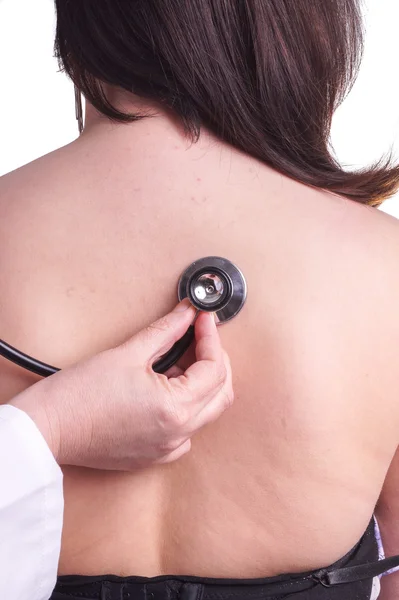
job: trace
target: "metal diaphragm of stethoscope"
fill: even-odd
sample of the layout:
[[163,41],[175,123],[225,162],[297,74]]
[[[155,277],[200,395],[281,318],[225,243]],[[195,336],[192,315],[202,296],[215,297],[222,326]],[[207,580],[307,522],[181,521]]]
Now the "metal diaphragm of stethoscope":
[[[238,267],[228,260],[220,257],[211,256],[195,261],[183,272],[178,285],[178,300],[188,298],[193,306],[199,311],[212,312],[216,314],[218,324],[224,323],[235,317],[244,305],[247,294],[247,287],[245,279]],[[47,377],[61,370],[42,362],[16,349],[0,339],[0,355],[21,367],[43,377]],[[171,350],[153,365],[153,370],[157,373],[165,373],[181,358],[191,344],[194,338],[194,325],[191,325],[184,336],[173,346]]]

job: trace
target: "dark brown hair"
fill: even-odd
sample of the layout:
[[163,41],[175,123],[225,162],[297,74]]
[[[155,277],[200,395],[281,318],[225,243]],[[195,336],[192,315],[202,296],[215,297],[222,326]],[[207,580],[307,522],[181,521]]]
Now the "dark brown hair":
[[102,82],[120,87],[141,97],[154,100],[173,110],[181,118],[188,133],[195,139],[199,136],[201,126],[205,126],[221,139],[286,175],[305,184],[337,193],[363,203],[376,206],[399,190],[399,166],[392,163],[392,152],[368,168],[353,172],[345,171],[333,155],[329,141],[332,115],[351,87],[357,73],[363,50],[363,27],[359,0],[55,0],[57,15],[55,51],[61,65],[85,96],[98,110],[112,119],[127,122],[141,117],[120,113],[106,98]]

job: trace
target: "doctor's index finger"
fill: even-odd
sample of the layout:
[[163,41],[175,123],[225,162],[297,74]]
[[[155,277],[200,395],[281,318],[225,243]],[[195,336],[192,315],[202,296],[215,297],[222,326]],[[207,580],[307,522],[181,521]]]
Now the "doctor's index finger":
[[229,365],[229,361],[227,356],[223,349],[213,314],[205,313],[200,313],[195,324],[196,346],[196,362],[187,369],[181,379],[188,391],[195,395],[206,394],[212,391],[216,391],[222,387],[226,381]]
[[196,343],[195,352],[197,361],[209,361],[216,362],[220,361],[222,353],[222,346],[216,323],[214,314],[212,313],[200,312],[195,323],[195,339]]

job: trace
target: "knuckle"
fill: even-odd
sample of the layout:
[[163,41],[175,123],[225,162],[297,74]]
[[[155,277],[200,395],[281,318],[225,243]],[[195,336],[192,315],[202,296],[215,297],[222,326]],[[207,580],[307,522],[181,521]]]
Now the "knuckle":
[[165,316],[155,322],[147,326],[146,330],[149,335],[153,336],[153,335],[158,333],[162,333],[168,330],[170,326],[169,319]]
[[182,406],[181,403],[173,402],[169,402],[164,406],[163,415],[163,420],[167,430],[170,431],[176,431],[178,432],[185,428],[188,422],[189,418],[189,413],[188,409]]
[[191,448],[191,443],[190,439],[182,438],[175,444],[173,450],[165,454],[165,456],[160,460],[164,463],[169,463],[173,462],[177,460],[189,452]]
[[229,389],[226,393],[226,406],[227,408],[231,408],[234,403],[234,394],[233,389]]
[[230,370],[231,370],[231,362],[230,357],[226,351],[224,351],[224,358],[226,367]]
[[226,381],[227,375],[227,370],[226,365],[222,362],[217,368],[216,374],[216,378],[217,382],[220,386],[222,384]]
[[160,452],[165,456],[169,455],[177,450],[180,444],[177,438],[167,438],[163,443],[160,448]]
[[223,411],[227,410],[232,407],[232,406],[234,402],[234,394],[232,389],[231,386],[228,387],[224,386],[218,395],[221,408]]
[[228,354],[224,349],[222,352],[223,359],[223,363],[227,371],[231,369],[231,363],[230,358]]

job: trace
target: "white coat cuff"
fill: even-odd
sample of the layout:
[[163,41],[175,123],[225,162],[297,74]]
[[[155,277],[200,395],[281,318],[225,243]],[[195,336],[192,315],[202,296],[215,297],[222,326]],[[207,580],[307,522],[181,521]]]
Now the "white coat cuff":
[[55,586],[59,559],[63,516],[63,499],[62,472],[55,460],[45,440],[36,425],[26,413],[10,405],[0,406],[0,598],[11,600],[48,600]]

